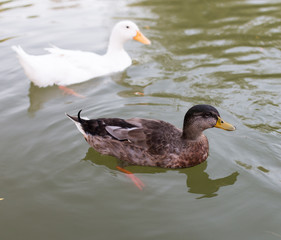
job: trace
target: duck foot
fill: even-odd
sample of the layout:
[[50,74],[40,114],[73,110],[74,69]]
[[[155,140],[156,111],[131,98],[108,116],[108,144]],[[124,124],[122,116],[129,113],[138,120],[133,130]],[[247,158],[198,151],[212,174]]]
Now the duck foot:
[[144,93],[140,92],[134,92],[135,95],[140,96],[144,96]]
[[122,168],[118,166],[116,166],[117,169],[122,172],[126,174],[126,176],[130,178],[137,187],[141,190],[143,190],[144,186],[145,186],[144,183],[131,172]]
[[65,86],[59,85],[59,87],[58,85],[59,89],[61,89],[64,93],[69,95],[73,95],[80,98],[85,98],[85,96],[80,94],[79,94],[72,89],[69,88]]

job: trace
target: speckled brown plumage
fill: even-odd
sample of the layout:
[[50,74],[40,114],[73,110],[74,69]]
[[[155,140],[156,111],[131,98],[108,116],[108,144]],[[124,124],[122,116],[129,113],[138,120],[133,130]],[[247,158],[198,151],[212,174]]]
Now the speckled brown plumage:
[[[205,129],[213,127],[221,127],[217,125],[220,120],[223,124],[227,124],[220,119],[218,111],[214,107],[207,105],[196,105],[186,113],[184,121],[183,130],[177,128],[169,123],[159,120],[132,118],[127,120],[116,118],[103,118],[87,120],[80,118],[80,111],[77,117],[72,117],[68,115],[75,123],[80,131],[84,136],[89,145],[102,154],[112,155],[132,165],[153,166],[168,168],[182,168],[191,167],[201,163],[207,159],[209,148],[207,137],[202,133]],[[224,130],[234,130],[234,127],[230,125],[233,128]]]

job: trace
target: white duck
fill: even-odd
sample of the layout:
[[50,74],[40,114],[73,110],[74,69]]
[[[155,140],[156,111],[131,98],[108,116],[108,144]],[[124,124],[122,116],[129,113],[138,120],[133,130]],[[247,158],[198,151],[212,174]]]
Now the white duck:
[[82,82],[97,77],[125,70],[125,69],[131,65],[132,61],[130,57],[124,49],[123,45],[127,41],[133,39],[145,44],[150,44],[150,42],[139,30],[138,26],[131,21],[119,21],[114,27],[111,34],[107,51],[105,55],[100,55],[90,52],[62,49],[55,47],[47,48],[48,54],[36,56],[27,54],[20,46],[12,46],[12,49],[17,52],[19,60],[26,74],[34,84],[40,87],[47,87],[55,84],[64,86]]

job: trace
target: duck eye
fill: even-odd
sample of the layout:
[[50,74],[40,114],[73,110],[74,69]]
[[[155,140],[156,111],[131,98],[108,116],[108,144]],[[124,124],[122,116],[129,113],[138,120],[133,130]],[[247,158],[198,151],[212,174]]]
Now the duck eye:
[[212,116],[212,114],[210,113],[205,113],[204,116],[206,118],[208,118]]
[[131,27],[127,26],[125,27],[128,29]]

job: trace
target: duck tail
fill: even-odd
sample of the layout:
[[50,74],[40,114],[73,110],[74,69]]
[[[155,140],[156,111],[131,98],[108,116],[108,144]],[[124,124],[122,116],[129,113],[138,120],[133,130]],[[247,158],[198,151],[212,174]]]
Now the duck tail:
[[80,110],[77,115],[77,117],[69,115],[70,114],[65,113],[66,116],[71,120],[77,123],[81,123],[81,119],[80,114],[82,110]]
[[20,45],[15,46],[15,45],[11,47],[13,51],[14,50],[17,54],[17,56],[20,62],[24,69],[26,68],[26,64],[23,63],[28,62],[29,62],[29,60],[31,56],[32,55],[27,54],[22,48]]
[[81,123],[81,119],[80,115],[82,111],[82,108],[78,113],[78,115],[77,113],[79,123]]
[[11,50],[13,50],[19,55],[25,55],[26,53],[24,51],[21,46],[17,45],[18,46],[14,45],[10,47],[13,49]]
[[80,131],[85,137],[86,133],[83,128],[83,124],[89,119],[85,118],[81,118],[81,116],[80,115],[82,110],[80,110],[77,115],[77,117],[71,116],[68,114],[66,114],[67,117],[74,122],[79,131]]

